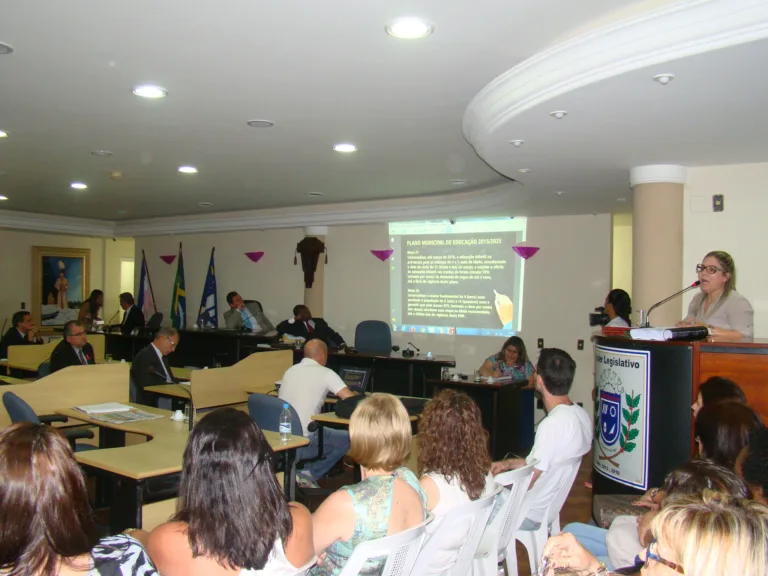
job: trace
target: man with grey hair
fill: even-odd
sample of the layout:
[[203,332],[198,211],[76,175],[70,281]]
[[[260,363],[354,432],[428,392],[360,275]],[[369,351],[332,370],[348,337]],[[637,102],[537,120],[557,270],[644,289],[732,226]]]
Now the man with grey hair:
[[69,366],[86,365],[90,365],[95,364],[95,358],[93,348],[87,341],[86,331],[83,323],[76,320],[68,321],[64,326],[64,337],[60,343],[54,348],[50,358],[50,367],[51,373],[58,371]]
[[177,346],[179,339],[179,334],[175,328],[159,328],[152,343],[137,354],[134,359],[130,371],[131,384],[133,389],[131,393],[132,401],[140,404],[153,405],[144,398],[144,389],[148,386],[159,385],[169,383],[174,383],[179,381],[174,377],[167,357]]

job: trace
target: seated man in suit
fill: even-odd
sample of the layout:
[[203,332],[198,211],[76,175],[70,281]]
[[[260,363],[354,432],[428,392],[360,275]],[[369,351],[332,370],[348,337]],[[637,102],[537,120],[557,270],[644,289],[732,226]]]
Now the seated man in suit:
[[32,321],[32,317],[29,311],[22,310],[15,313],[12,318],[12,326],[3,336],[0,345],[0,357],[7,358],[8,352],[8,346],[36,344],[42,344],[43,340],[40,336],[38,330]]
[[124,314],[120,329],[122,335],[130,335],[135,328],[143,328],[145,325],[145,319],[142,311],[135,304],[134,298],[130,292],[121,293],[119,297],[120,306],[124,310]]
[[261,333],[267,333],[273,331],[274,327],[263,312],[258,304],[254,302],[246,304],[237,292],[233,291],[226,296],[230,309],[224,312],[225,325],[227,329],[246,329],[250,331]]
[[298,305],[293,308],[294,317],[281,322],[277,327],[277,331],[280,335],[287,334],[296,337],[302,337],[307,340],[314,339],[319,339],[323,341],[331,348],[347,349],[347,345],[341,335],[334,331],[323,318],[313,318],[311,313],[308,307],[304,305]]
[[87,341],[86,329],[83,323],[76,320],[68,321],[64,326],[64,337],[60,343],[54,348],[50,358],[50,368],[51,374],[68,366],[81,365],[90,365],[95,364],[95,358],[93,348]]
[[130,371],[131,381],[136,391],[136,398],[131,400],[139,404],[152,405],[144,396],[144,387],[179,382],[174,376],[167,357],[176,348],[179,338],[179,334],[175,328],[159,328],[152,343],[137,354],[133,360]]

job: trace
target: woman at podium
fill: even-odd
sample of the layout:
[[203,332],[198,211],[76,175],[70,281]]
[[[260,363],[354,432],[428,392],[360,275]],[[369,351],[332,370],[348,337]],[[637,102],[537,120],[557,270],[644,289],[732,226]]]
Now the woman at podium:
[[725,251],[714,251],[707,254],[701,264],[696,267],[700,284],[700,291],[690,303],[687,316],[678,326],[704,325],[710,329],[710,335],[728,339],[752,338],[754,333],[753,322],[753,308],[747,299],[736,291],[736,269],[734,259]]
[[480,376],[497,378],[504,377],[510,377],[514,380],[529,380],[534,371],[534,367],[528,359],[525,346],[523,341],[520,337],[512,336],[506,340],[500,351],[496,354],[486,359],[479,370]]

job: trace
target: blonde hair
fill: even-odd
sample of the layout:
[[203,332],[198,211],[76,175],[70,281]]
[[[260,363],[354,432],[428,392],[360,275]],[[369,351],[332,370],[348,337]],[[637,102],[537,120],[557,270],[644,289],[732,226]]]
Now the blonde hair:
[[358,404],[351,417],[349,426],[350,444],[350,456],[358,463],[367,469],[391,471],[402,465],[410,451],[412,438],[410,418],[405,408],[399,399],[389,394],[375,393]]
[[656,539],[672,552],[673,557],[668,560],[681,564],[686,574],[731,574],[743,576],[763,576],[768,562],[768,507],[752,501],[730,499],[725,495],[705,489],[701,497],[686,495],[669,498],[651,526],[651,532]]
[[712,257],[717,260],[724,274],[728,274],[729,277],[726,281],[723,292],[723,297],[727,297],[730,293],[732,291],[736,289],[736,268],[734,259],[730,254],[724,251],[712,251],[706,254],[705,259],[708,257]]

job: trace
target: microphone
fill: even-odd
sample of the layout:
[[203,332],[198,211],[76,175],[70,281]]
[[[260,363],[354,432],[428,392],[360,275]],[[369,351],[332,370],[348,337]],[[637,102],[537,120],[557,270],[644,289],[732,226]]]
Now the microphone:
[[[192,397],[191,385],[189,389],[176,382],[171,382],[174,384],[187,393],[188,393],[190,407],[189,414],[189,427],[188,429],[191,433],[194,425],[195,411],[194,403]],[[166,376],[160,373],[153,366],[149,366],[147,371],[151,374],[158,376],[167,381]]]
[[416,352],[420,352],[420,349],[413,344],[414,343],[409,342],[406,344],[416,350]]
[[112,321],[119,315],[120,311],[120,310],[118,309],[111,319],[107,322],[106,328],[111,334],[112,328],[113,330]]
[[171,383],[175,383],[173,380],[173,376],[170,375],[170,373],[167,377],[166,375],[161,373],[151,366],[148,367],[148,372],[153,375],[157,376],[161,378],[167,383],[168,383],[168,379],[169,375],[171,379]]
[[651,306],[648,310],[643,321],[643,313],[641,310],[641,321],[640,323],[641,327],[650,327],[650,315],[652,311],[664,304],[699,286],[702,283],[698,280],[689,286],[683,289],[663,300]]

